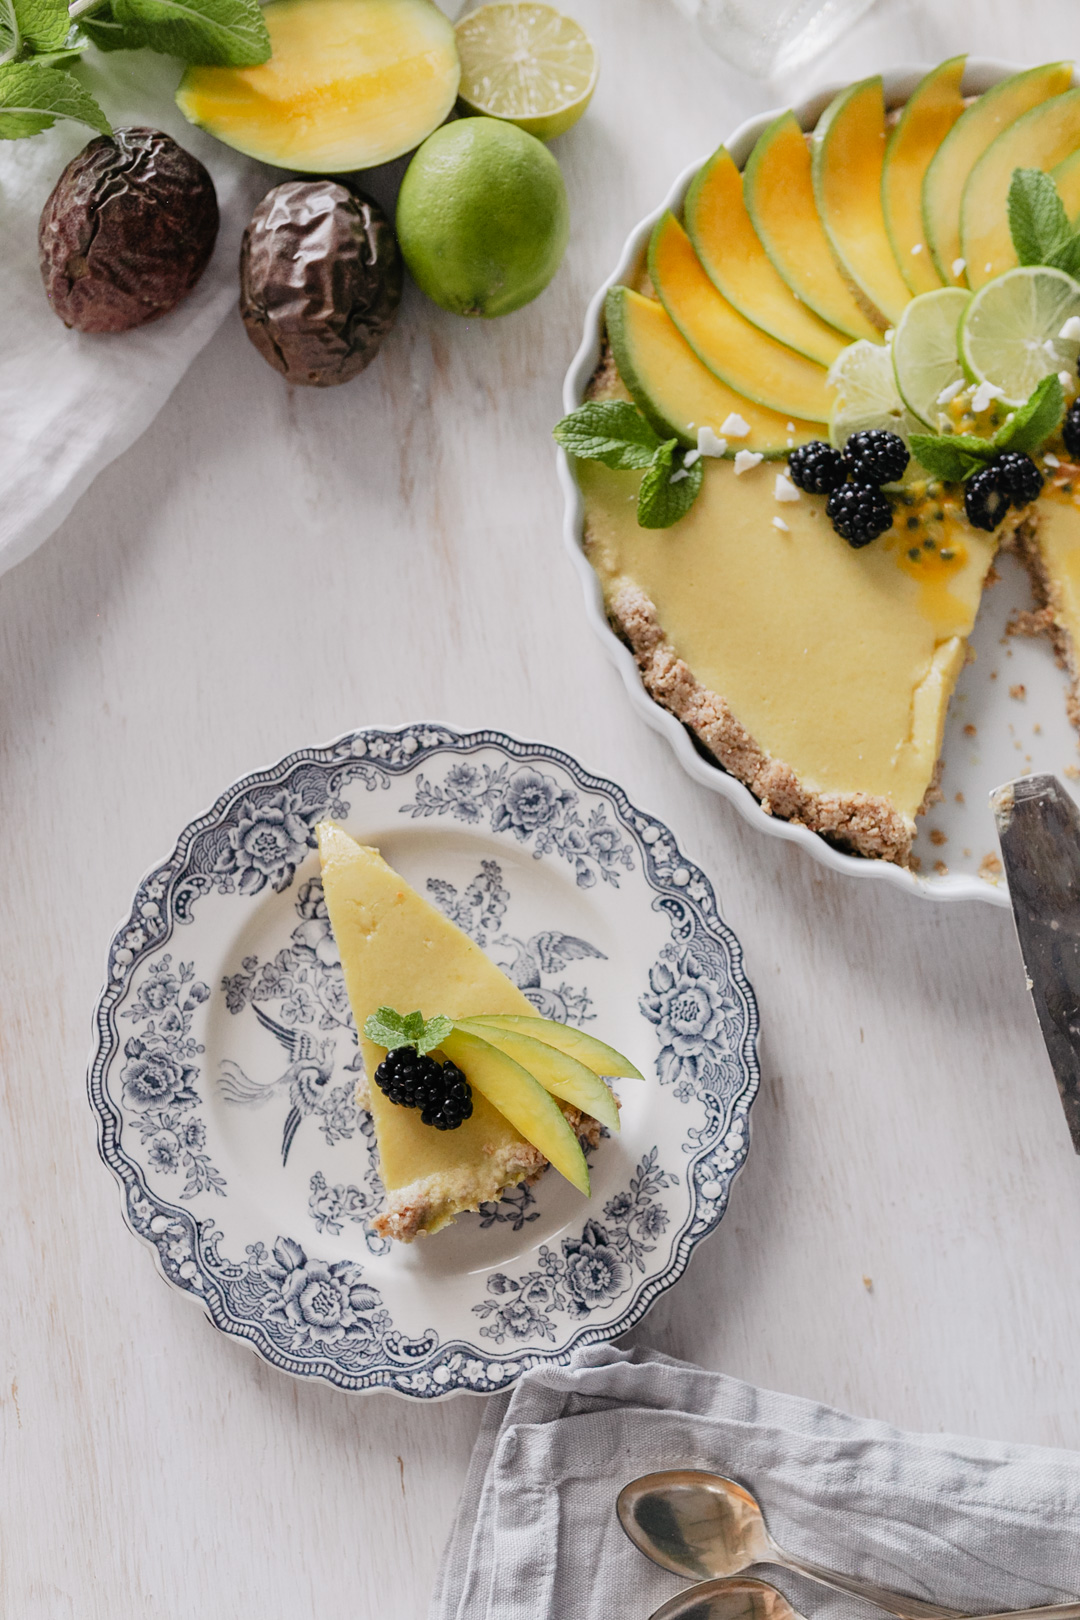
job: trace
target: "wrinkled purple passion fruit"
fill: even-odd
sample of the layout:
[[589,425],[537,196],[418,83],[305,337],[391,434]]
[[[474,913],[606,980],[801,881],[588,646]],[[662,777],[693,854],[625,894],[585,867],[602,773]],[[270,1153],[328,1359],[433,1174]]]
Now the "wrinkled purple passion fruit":
[[42,213],[39,228],[40,265],[49,302],[66,325],[87,333],[122,332],[169,313],[195,286],[211,257],[220,221],[213,181],[203,165],[160,130],[130,127],[91,141],[63,172]]
[[287,181],[273,188],[260,203],[244,235],[240,260],[240,311],[249,337],[264,358],[290,382],[317,387],[333,386],[351,380],[371,362],[393,323],[402,292],[402,262],[392,228],[378,205],[363,194],[331,179]]

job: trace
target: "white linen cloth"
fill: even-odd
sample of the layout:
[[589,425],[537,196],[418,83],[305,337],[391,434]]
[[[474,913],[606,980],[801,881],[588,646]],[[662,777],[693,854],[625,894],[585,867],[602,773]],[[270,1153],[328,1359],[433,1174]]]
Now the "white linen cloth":
[[[1062,1601],[1080,1592],[1080,1454],[934,1434],[910,1434],[800,1398],[770,1392],[645,1351],[595,1347],[578,1352],[567,1367],[529,1371],[509,1394],[491,1398],[432,1601],[431,1620],[641,1620],[686,1583],[653,1565],[626,1539],[615,1518],[615,1499],[623,1484],[646,1472],[683,1466],[715,1471],[744,1483],[764,1505],[767,1524],[780,1546],[812,1560],[957,1609],[990,1611]],[[779,1569],[755,1571],[778,1586],[809,1620],[869,1620],[877,1611]]]
[[186,122],[172,100],[183,65],[148,52],[91,53],[78,72],[115,127],[146,126],[163,129],[208,167],[216,185],[222,223],[212,261],[191,295],[172,313],[130,333],[89,335],[67,330],[47,303],[38,264],[37,229],[41,210],[66,164],[95,134],[82,126],[64,123],[34,138],[0,144],[0,573],[29,555],[63,520],[98,472],[135,441],[149,424],[187,368],[237,300],[239,239],[258,198],[284,175],[243,158]]

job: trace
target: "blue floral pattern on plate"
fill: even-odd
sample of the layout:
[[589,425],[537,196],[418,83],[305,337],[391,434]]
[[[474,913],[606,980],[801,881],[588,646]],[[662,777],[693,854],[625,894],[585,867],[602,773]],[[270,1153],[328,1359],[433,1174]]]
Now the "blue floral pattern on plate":
[[[236,784],[182,833],[172,854],[140,883],[130,914],[112,941],[89,1080],[102,1157],[120,1181],[128,1225],[153,1247],[166,1278],[200,1303],[213,1323],[286,1371],[357,1390],[380,1386],[417,1399],[503,1388],[529,1366],[567,1359],[575,1347],[624,1333],[682,1273],[694,1245],[717,1226],[748,1147],[750,1106],[757,1089],[756,1009],[735,938],[719,917],[709,880],[682,856],[670,832],[559,750],[486,731],[466,734],[422,725],[351,733],[326,747],[301,750]],[[326,815],[379,842],[440,907],[496,960],[544,1016],[591,1025],[638,1056],[647,1084],[621,1083],[623,1131],[590,1153],[594,1192],[587,1206],[554,1174],[510,1190],[429,1243],[447,1269],[436,1307],[418,1269],[370,1226],[383,1198],[371,1121],[352,1097],[362,1067],[313,851],[316,823]]]

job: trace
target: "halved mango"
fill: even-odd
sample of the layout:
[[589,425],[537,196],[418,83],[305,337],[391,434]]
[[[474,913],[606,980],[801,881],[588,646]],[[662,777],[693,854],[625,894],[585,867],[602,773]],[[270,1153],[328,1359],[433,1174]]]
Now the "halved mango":
[[809,149],[803,132],[792,112],[785,112],[761,134],[745,167],[743,179],[744,198],[750,218],[772,264],[797,297],[825,321],[852,338],[882,342],[882,330],[870,321],[838,269],[815,204]]
[[848,342],[848,338],[821,320],[794,293],[772,265],[754,229],[744,201],[742,177],[728,151],[722,147],[702,166],[689,189],[684,208],[685,227],[700,261],[714,284],[744,317],[781,342],[828,368]]
[[737,392],[775,411],[822,422],[828,421],[831,402],[826,369],[773,339],[740,315],[708,278],[684,229],[669,211],[656,224],[649,247],[649,273],[660,300],[687,342],[706,366]]
[[[820,423],[790,418],[794,432],[788,432],[788,418],[754,403],[727,387],[694,354],[660,303],[620,285],[609,290],[605,306],[607,331],[620,377],[640,410],[663,437],[676,437],[686,448],[696,446],[698,429],[707,425],[717,434],[729,414],[740,414],[750,427],[750,436],[729,443],[727,454],[732,458],[738,449],[748,449],[772,458],[785,456],[791,447],[821,437]],[[620,1074],[625,1071],[614,1067],[594,1072]],[[572,1054],[588,1062],[583,1053],[573,1049]]]
[[955,270],[952,266],[964,257],[960,237],[961,204],[966,183],[977,161],[1001,132],[1031,108],[1068,90],[1072,77],[1072,63],[1058,62],[1029,69],[999,82],[970,105],[948,132],[930,163],[923,181],[922,208],[925,234],[937,271],[946,285],[968,285],[963,269]]
[[570,1104],[617,1133],[620,1129],[618,1105],[604,1080],[575,1058],[529,1035],[490,1024],[477,1024],[470,1020],[458,1021],[466,1032],[476,1034],[517,1062],[552,1095]]
[[882,201],[886,227],[900,272],[910,291],[915,295],[940,288],[944,284],[936,269],[925,238],[921,206],[921,186],[927,170],[939,146],[965,109],[960,87],[967,59],[961,55],[942,63],[923,78],[912,93],[887,141],[882,178]]
[[469,1083],[528,1141],[534,1146],[585,1196],[589,1196],[590,1186],[588,1168],[578,1140],[555,1100],[534,1077],[510,1056],[479,1037],[456,1027],[439,1047],[465,1074]]
[[175,97],[184,116],[233,148],[272,166],[308,173],[340,173],[377,166],[414,149],[450,114],[456,100],[460,69],[453,26],[431,0],[272,0],[262,9],[273,47],[269,61],[252,68],[188,67]]
[[964,190],[961,209],[961,239],[968,284],[975,290],[1018,263],[1007,218],[1007,198],[1012,175],[1016,167],[1049,171],[1080,146],[1080,89],[1074,89],[1036,106],[1016,120],[993,141],[973,169]]
[[582,1030],[553,1020],[514,1014],[491,1014],[478,1017],[470,1021],[482,1025],[488,1025],[528,1035],[575,1059],[596,1075],[625,1077],[643,1080],[644,1076],[623,1054]]
[[817,122],[812,139],[812,174],[818,210],[831,245],[845,272],[887,322],[895,325],[910,299],[910,291],[898,268],[886,229],[882,200],[882,184],[886,137],[883,86],[879,75],[854,84],[834,98]]

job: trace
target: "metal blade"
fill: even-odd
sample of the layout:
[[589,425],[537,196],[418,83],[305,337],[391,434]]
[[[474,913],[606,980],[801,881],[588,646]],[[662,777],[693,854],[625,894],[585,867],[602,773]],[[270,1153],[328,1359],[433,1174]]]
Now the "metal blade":
[[1080,809],[1054,775],[1033,775],[1008,783],[991,794],[1019,942],[1030,988],[1076,1152],[1080,1153]]

